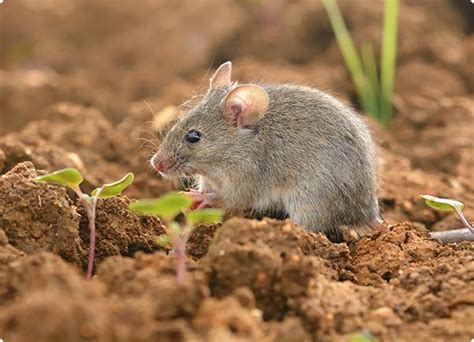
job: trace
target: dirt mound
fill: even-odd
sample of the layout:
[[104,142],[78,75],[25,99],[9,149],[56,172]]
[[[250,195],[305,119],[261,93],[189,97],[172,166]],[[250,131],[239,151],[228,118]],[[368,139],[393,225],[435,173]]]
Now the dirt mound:
[[[257,305],[262,311],[266,319],[281,319],[288,309],[288,301],[295,296],[301,296],[306,292],[309,282],[317,273],[328,274],[333,278],[337,278],[337,271],[326,265],[322,255],[327,258],[331,257],[335,259],[347,257],[349,253],[344,246],[336,247],[329,243],[318,243],[319,239],[327,241],[325,237],[303,231],[288,221],[250,221],[235,219],[230,219],[218,231],[211,245],[204,261],[212,270],[211,276],[213,280],[212,289],[213,294],[220,297],[230,294],[236,289],[242,286],[251,288],[256,297]],[[304,250],[308,253],[315,250],[319,250],[317,256],[306,256]],[[323,246],[330,250],[321,250]]]
[[[206,257],[197,262],[189,261],[189,271],[183,285],[177,287],[174,272],[174,258],[161,253],[149,254],[138,253],[132,258],[113,255],[100,263],[94,281],[88,282],[73,268],[56,256],[43,252],[25,256],[9,248],[11,256],[3,259],[0,274],[9,274],[2,281],[4,309],[0,315],[0,330],[6,338],[27,340],[33,336],[48,340],[61,337],[127,340],[131,337],[150,341],[158,336],[171,340],[178,338],[201,340],[239,339],[246,340],[291,341],[295,335],[302,340],[325,338],[337,340],[366,329],[382,338],[427,337],[424,327],[429,323],[437,331],[449,324],[454,324],[461,315],[472,315],[472,300],[469,289],[473,269],[472,244],[442,246],[428,238],[425,230],[406,224],[387,226],[385,230],[356,242],[352,254],[344,244],[334,245],[323,236],[305,231],[288,221],[265,220],[259,221],[234,218],[217,230]],[[443,332],[442,336],[453,338],[467,338],[471,332],[469,325],[459,326],[456,322],[455,329]],[[347,274],[352,274],[352,281],[340,281],[341,277],[348,279]],[[36,313],[35,325],[28,320]],[[47,323],[37,317],[47,317]]]
[[38,175],[32,164],[27,162],[15,167],[9,172],[0,178],[0,228],[4,230],[10,243],[24,252],[31,253],[38,251],[50,251],[56,253],[76,265],[81,265],[80,259],[83,253],[77,228],[79,223],[79,216],[63,188],[36,183],[33,179]]
[[[33,253],[39,251],[48,251],[58,254],[66,260],[80,267],[85,266],[85,256],[87,252],[89,241],[88,220],[82,205],[77,209],[64,188],[35,182],[33,178],[45,172],[37,172],[31,162],[25,162],[19,164],[0,178],[0,227],[5,232],[9,242],[17,248],[27,253]],[[129,200],[125,197],[115,197],[98,202],[96,223],[97,231],[97,262],[110,255],[120,255],[131,256],[138,251],[150,253],[160,249],[156,237],[164,232],[162,224],[157,218],[146,216],[139,216],[128,211]]]

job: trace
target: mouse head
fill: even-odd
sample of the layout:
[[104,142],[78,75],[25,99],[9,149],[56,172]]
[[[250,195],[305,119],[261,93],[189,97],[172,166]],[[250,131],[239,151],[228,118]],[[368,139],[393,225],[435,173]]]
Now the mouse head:
[[163,175],[172,176],[178,176],[207,175],[213,172],[219,172],[220,168],[235,160],[235,153],[245,151],[246,146],[251,145],[255,134],[254,126],[266,115],[269,103],[268,93],[260,86],[252,84],[245,84],[239,85],[231,81],[231,62],[226,62],[220,66],[210,80],[210,86],[202,101],[185,115],[170,131],[151,161],[153,167]]

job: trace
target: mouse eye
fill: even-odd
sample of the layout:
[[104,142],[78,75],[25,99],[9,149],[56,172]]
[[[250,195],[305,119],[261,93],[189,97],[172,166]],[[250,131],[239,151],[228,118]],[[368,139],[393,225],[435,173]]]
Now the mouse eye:
[[201,138],[201,133],[198,131],[193,129],[193,130],[188,131],[185,136],[185,140],[190,143],[197,143]]

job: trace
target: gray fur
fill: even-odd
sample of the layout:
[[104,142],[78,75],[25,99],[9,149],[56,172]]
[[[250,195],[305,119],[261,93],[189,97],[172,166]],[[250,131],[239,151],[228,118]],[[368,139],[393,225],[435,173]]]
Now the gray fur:
[[[225,209],[242,214],[250,212],[254,215],[283,212],[288,214],[291,219],[311,230],[325,232],[334,242],[341,239],[341,227],[346,225],[357,226],[378,218],[379,212],[376,196],[376,160],[374,148],[368,129],[358,116],[349,108],[334,98],[322,92],[308,87],[289,85],[261,85],[268,93],[270,100],[268,110],[264,117],[253,126],[240,129],[223,118],[220,105],[224,98],[237,84],[233,84],[227,88],[210,89],[202,101],[171,129],[155,157],[160,158],[166,157],[176,163],[174,175],[198,176],[200,190],[217,193]],[[198,129],[204,137],[197,144],[189,144],[184,141],[184,134],[191,129]]]

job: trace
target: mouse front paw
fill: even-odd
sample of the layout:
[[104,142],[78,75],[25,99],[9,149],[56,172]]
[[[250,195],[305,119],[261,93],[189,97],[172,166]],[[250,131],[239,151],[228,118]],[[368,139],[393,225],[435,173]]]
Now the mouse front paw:
[[196,209],[201,209],[206,208],[213,207],[217,205],[219,201],[219,196],[215,193],[204,193],[194,189],[190,189],[184,192],[184,193],[188,195],[192,200],[192,203],[190,207],[191,210]]

